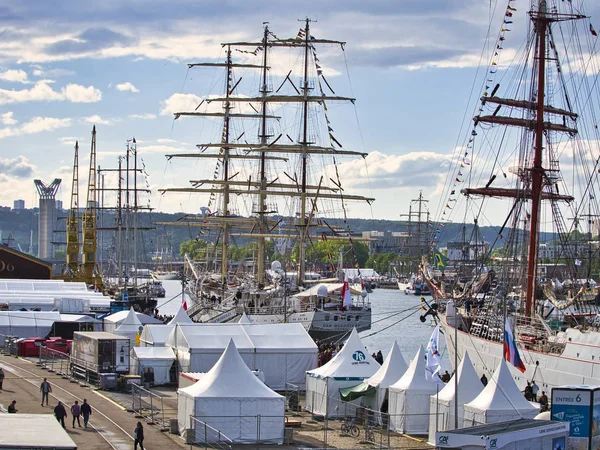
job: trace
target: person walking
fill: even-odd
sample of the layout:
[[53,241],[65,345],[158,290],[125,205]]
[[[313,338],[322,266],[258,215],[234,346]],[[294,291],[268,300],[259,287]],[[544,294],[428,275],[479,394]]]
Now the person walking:
[[0,366],[0,390],[3,389],[3,383],[5,376],[3,369]]
[[46,406],[48,406],[48,399],[49,395],[52,391],[51,385],[50,384],[47,380],[47,378],[44,378],[43,381],[40,386],[40,390],[42,394],[42,399],[41,406],[44,406],[44,398],[46,401]]
[[81,415],[83,416],[84,426],[86,429],[88,424],[90,415],[92,414],[92,410],[91,406],[87,403],[87,399],[84,399],[82,404],[80,408]]
[[144,437],[144,433],[143,426],[141,422],[138,422],[136,427],[134,431],[134,450],[137,450],[138,443],[140,446],[140,450],[144,450],[143,443]]
[[75,428],[75,422],[77,419],[78,426],[81,427],[80,418],[80,414],[81,408],[77,400],[76,400],[70,409],[72,414],[73,419],[72,424],[73,428]]
[[16,407],[16,400],[13,400],[11,404],[8,407],[8,413],[15,413],[17,412]]
[[66,429],[64,420],[67,416],[67,413],[62,403],[62,402],[59,401],[57,405],[54,409],[54,414],[58,422],[61,423],[62,427]]

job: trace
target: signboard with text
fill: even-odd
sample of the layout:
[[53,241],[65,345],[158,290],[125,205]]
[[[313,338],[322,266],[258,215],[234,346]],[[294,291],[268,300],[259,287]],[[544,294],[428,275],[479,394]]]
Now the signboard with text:
[[[592,449],[592,441],[600,442],[600,430],[598,430],[597,421],[600,416],[600,387],[594,386],[570,386],[566,387],[552,388],[551,415],[551,420],[556,421],[565,421],[570,423],[570,441],[577,448]],[[594,436],[599,436],[595,439],[594,440]]]

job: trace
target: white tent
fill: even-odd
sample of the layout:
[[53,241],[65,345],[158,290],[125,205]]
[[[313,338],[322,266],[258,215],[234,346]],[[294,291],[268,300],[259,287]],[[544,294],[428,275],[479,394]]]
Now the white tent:
[[[103,321],[104,325],[104,332],[115,333],[115,331],[122,323],[129,314],[131,312],[128,310],[123,310],[105,317],[104,317]],[[135,312],[135,314],[142,325],[149,324],[162,324],[163,322],[156,318],[142,313]]]
[[246,324],[251,323],[251,322],[245,312],[244,312],[240,318],[238,322],[238,323],[242,324]]
[[176,353],[181,371],[190,372],[207,372],[217,361],[232,338],[240,355],[251,370],[261,370],[265,376],[265,383],[273,389],[285,389],[287,383],[304,387],[306,371],[314,368],[317,364],[318,347],[300,323],[276,324],[197,323],[186,325],[176,325],[167,338],[165,345],[173,348]]
[[153,372],[154,376],[154,385],[161,385],[170,383],[170,371],[172,366],[176,359],[175,355],[172,349],[167,347],[133,347],[130,352],[130,373],[134,375],[138,375],[142,376],[145,370],[149,370]]
[[191,324],[195,323],[189,318],[182,305],[176,315],[166,324],[150,324],[144,325],[144,327],[140,337],[140,346],[145,347],[164,347],[168,336],[177,324]]
[[[284,435],[285,398],[271,390],[254,375],[243,361],[231,338],[225,351],[211,370],[197,382],[191,386],[178,390],[178,421],[180,432],[193,427],[195,442],[215,442],[218,438],[214,428],[237,444],[269,443],[282,444]],[[190,418],[196,418],[197,422]]]
[[4,346],[6,336],[16,336],[20,338],[37,337],[46,337],[51,332],[54,322],[61,320],[59,312],[44,312],[22,311],[0,311],[0,347]]
[[436,431],[443,431],[455,429],[455,398],[456,400],[455,381],[458,385],[458,427],[462,429],[464,412],[463,406],[477,397],[483,389],[483,385],[480,380],[467,353],[465,355],[459,366],[455,374],[446,385],[438,394],[430,396],[430,408],[429,443],[435,443]]
[[331,417],[336,417],[354,415],[348,411],[354,412],[357,403],[342,402],[339,389],[356,385],[375,374],[380,366],[371,356],[366,349],[354,327],[346,342],[338,354],[324,365],[306,373],[306,409],[314,414]]
[[437,393],[443,387],[437,382],[427,378],[426,371],[425,352],[421,345],[419,350],[404,375],[395,383],[389,387],[389,402],[390,428],[395,431],[408,434],[427,434],[429,426],[430,396]]
[[182,304],[174,317],[168,322],[168,325],[172,325],[173,326],[177,324],[192,324],[194,323],[185,310],[184,309]]
[[387,357],[376,373],[364,382],[367,384],[376,388],[375,395],[366,396],[364,403],[368,408],[379,410],[388,392],[389,386],[399,380],[407,370],[408,366],[395,340]]
[[539,407],[526,400],[516,384],[513,378],[505,360],[502,358],[500,363],[487,385],[479,395],[472,401],[464,405],[464,427],[469,426],[506,421],[521,417],[528,418],[534,418],[539,412]]
[[133,308],[131,308],[128,314],[118,327],[115,329],[114,333],[129,338],[132,347],[136,346],[136,335],[141,334],[141,330],[143,329],[141,321],[138,318]]

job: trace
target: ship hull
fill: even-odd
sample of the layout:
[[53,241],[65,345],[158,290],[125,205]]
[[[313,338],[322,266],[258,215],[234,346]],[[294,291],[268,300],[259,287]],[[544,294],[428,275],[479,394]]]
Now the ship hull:
[[[354,327],[359,332],[371,329],[371,309],[364,309],[362,310],[354,310],[342,312],[332,312],[320,310],[295,313],[291,313],[287,316],[287,323],[301,323],[313,339],[326,340],[330,339],[335,340],[344,337],[345,334],[351,332]],[[283,314],[251,314],[247,316],[252,323],[283,323],[286,319]]]
[[[562,354],[552,354],[529,350],[522,348],[518,349],[526,367],[526,371],[522,373],[509,364],[512,375],[520,389],[524,389],[528,381],[535,380],[541,390],[549,393],[553,387],[569,385],[600,385],[600,332],[587,332],[585,336],[585,342],[568,341]],[[476,337],[456,329],[446,320],[446,316],[440,315],[442,328],[444,332],[451,362],[454,367],[455,355],[455,350],[458,349],[458,360],[461,361],[467,351],[479,376],[484,372],[489,380],[503,357],[503,343]]]

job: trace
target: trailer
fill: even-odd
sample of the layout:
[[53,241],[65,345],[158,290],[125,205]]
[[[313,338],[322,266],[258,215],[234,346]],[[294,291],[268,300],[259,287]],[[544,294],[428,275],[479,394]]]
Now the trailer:
[[73,374],[89,380],[99,378],[99,374],[105,373],[128,374],[130,368],[129,364],[130,342],[129,338],[114,334],[103,332],[74,332],[71,353],[71,369]]

